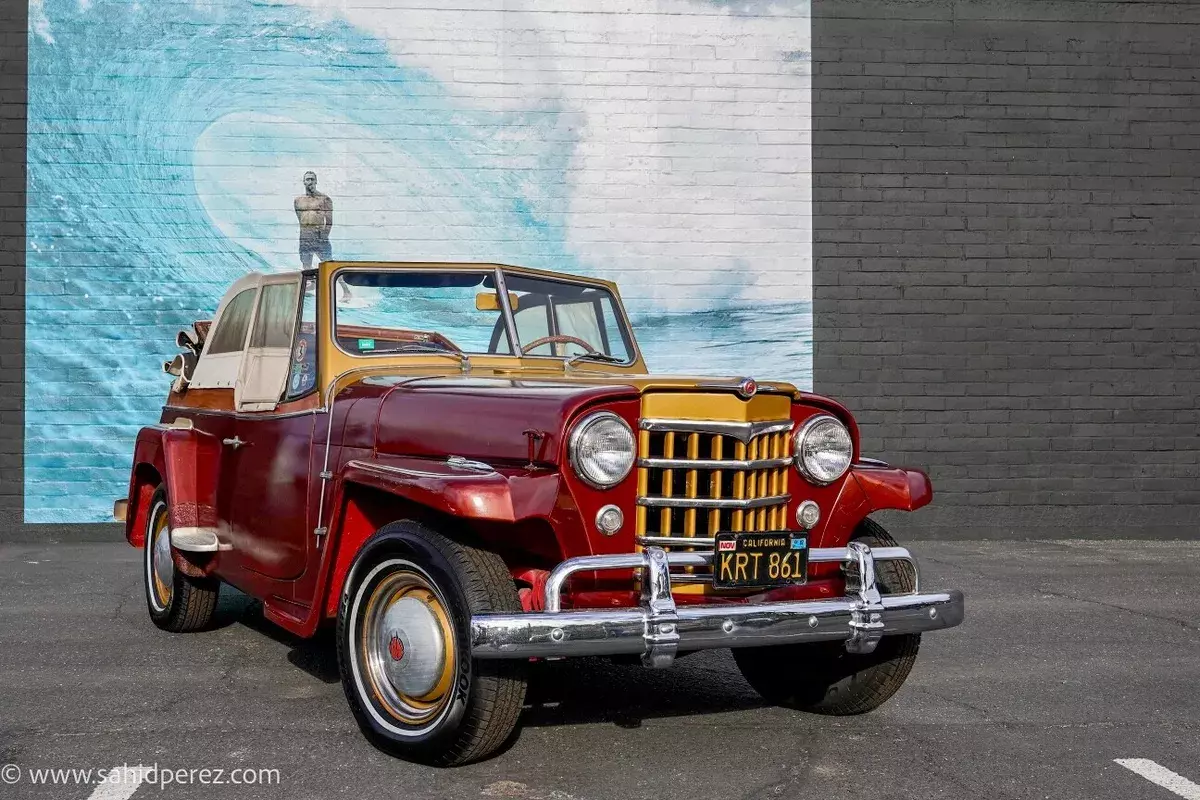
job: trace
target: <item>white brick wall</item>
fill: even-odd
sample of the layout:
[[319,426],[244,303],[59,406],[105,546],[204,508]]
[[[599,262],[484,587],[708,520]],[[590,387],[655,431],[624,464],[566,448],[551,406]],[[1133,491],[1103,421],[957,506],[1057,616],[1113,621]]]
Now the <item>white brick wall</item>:
[[[27,392],[26,510],[30,520],[98,518],[123,481],[132,434],[153,418],[167,384],[157,365],[170,352],[173,329],[211,311],[225,283],[248,269],[296,269],[297,229],[291,203],[308,168],[335,202],[333,253],[338,258],[498,260],[602,275],[620,280],[652,369],[777,377],[811,385],[811,271],[810,84],[808,3],[592,0],[422,2],[293,0],[275,3],[90,0],[48,0],[31,5],[28,362],[42,379]],[[63,320],[100,332],[92,362],[80,365],[69,345],[80,334]],[[92,398],[76,415],[39,415],[79,399]],[[69,451],[88,457],[87,470],[67,469]],[[78,496],[98,498],[80,511]]]

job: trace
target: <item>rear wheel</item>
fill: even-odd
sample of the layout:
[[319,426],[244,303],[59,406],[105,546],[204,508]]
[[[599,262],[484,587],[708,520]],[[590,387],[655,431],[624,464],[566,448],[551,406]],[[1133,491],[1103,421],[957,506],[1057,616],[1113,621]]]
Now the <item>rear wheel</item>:
[[407,759],[442,766],[456,765],[483,758],[500,748],[515,729],[525,692],[525,664],[503,660],[475,660],[470,657],[470,618],[475,613],[521,611],[516,587],[502,559],[494,553],[458,543],[417,522],[403,521],[384,526],[357,556],[343,591],[338,620],[337,645],[342,682],[350,707],[364,733],[383,749]]
[[[774,704],[830,715],[854,715],[874,710],[891,698],[905,681],[914,665],[920,642],[920,634],[905,634],[881,638],[874,652],[867,654],[848,653],[842,642],[829,642],[735,649],[732,654],[745,679],[765,699]],[[915,577],[908,566],[898,561],[876,561],[876,579],[881,594],[910,592],[915,589]],[[884,528],[867,518],[859,526],[853,539],[874,547],[896,546],[896,542]]]
[[220,585],[216,579],[191,577],[176,569],[174,555],[170,542],[168,497],[161,486],[152,496],[144,543],[144,582],[149,614],[156,627],[172,632],[190,632],[204,629],[210,625],[216,608]]

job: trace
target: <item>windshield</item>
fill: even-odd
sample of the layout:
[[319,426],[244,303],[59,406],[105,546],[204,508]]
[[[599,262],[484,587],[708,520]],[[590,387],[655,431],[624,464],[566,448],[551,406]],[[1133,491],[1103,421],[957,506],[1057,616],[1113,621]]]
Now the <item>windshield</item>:
[[512,354],[514,342],[518,354],[632,363],[634,347],[614,297],[604,286],[503,273],[515,328],[509,329],[497,289],[497,271],[489,269],[474,271],[379,271],[351,269],[338,272],[335,284],[335,320],[337,345],[351,355],[364,356],[406,353]]

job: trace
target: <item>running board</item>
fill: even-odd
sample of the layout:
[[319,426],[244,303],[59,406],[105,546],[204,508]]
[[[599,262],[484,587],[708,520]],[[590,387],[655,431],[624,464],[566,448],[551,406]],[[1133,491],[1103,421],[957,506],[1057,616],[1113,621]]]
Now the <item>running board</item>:
[[170,543],[176,549],[187,552],[198,552],[202,553],[215,552],[221,549],[216,533],[215,528],[207,527],[181,527],[170,530]]

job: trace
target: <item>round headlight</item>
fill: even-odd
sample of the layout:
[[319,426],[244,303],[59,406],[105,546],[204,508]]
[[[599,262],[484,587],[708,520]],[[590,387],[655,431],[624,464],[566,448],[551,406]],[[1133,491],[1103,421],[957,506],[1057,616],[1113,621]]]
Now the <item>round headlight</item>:
[[853,456],[851,436],[845,425],[834,417],[827,415],[818,415],[807,421],[796,433],[794,439],[794,451],[797,468],[806,479],[818,485],[828,484],[840,478],[849,468]]
[[625,421],[612,412],[598,412],[587,416],[574,427],[569,440],[569,459],[577,475],[586,483],[596,488],[604,489],[611,488],[625,478],[633,467],[635,451],[633,432]]

